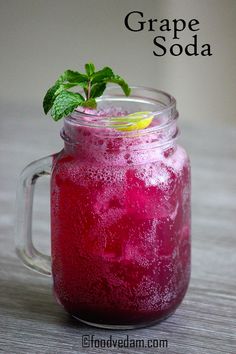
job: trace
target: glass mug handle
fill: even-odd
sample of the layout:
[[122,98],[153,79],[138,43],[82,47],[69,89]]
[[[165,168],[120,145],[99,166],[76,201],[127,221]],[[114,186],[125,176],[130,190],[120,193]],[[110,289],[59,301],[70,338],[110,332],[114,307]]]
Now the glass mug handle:
[[19,177],[17,188],[16,207],[16,217],[15,234],[16,252],[19,257],[27,267],[46,275],[51,275],[51,257],[43,254],[34,247],[32,237],[32,215],[34,191],[36,182],[40,177],[51,174],[53,155],[50,155],[35,161],[26,166]]

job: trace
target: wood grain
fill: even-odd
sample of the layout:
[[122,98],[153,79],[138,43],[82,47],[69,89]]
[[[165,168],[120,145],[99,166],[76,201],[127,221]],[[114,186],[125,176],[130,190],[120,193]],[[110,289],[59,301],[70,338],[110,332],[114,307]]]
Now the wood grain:
[[[84,334],[93,334],[98,338],[108,338],[111,333],[115,339],[126,338],[127,333],[132,339],[139,338],[148,339],[155,338],[168,340],[168,349],[143,349],[139,348],[113,349],[113,353],[164,353],[199,354],[236,353],[236,279],[235,275],[236,263],[236,146],[236,125],[226,126],[201,126],[196,123],[190,126],[186,123],[182,128],[182,141],[189,152],[192,160],[193,196],[192,233],[193,237],[192,260],[192,275],[190,287],[184,301],[174,315],[158,325],[144,329],[116,332],[91,328],[81,324],[70,318],[54,300],[51,289],[51,279],[32,272],[21,265],[14,253],[13,230],[16,177],[27,162],[58,150],[62,145],[59,136],[59,126],[40,118],[39,107],[1,104],[0,146],[1,162],[0,175],[1,179],[0,200],[0,351],[4,353],[64,353],[110,353],[111,349],[95,348],[87,349],[82,347],[81,341]],[[44,249],[49,248],[48,231],[49,226],[48,207],[48,189],[43,182],[36,196],[34,231],[38,246]]]

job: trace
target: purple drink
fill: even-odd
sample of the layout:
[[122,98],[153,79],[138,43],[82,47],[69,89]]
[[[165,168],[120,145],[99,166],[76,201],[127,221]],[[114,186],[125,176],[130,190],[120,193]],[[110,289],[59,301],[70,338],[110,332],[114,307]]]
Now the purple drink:
[[[56,297],[69,313],[85,322],[106,327],[134,327],[147,325],[165,318],[177,308],[183,298],[188,286],[190,274],[190,173],[189,160],[184,149],[174,143],[177,132],[173,114],[169,117],[166,112],[156,116],[149,128],[140,131],[122,131],[110,124],[111,120],[105,116],[105,122],[98,126],[107,110],[92,115],[78,112],[72,117],[66,118],[63,133],[65,148],[54,162],[51,184],[52,267]],[[124,111],[116,111],[116,116],[124,115]]]

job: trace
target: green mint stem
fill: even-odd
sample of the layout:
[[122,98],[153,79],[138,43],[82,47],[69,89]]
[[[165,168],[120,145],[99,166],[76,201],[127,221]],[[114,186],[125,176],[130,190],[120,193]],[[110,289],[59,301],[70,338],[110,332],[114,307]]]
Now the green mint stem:
[[90,99],[91,91],[91,78],[88,83],[87,97],[87,101],[88,100]]

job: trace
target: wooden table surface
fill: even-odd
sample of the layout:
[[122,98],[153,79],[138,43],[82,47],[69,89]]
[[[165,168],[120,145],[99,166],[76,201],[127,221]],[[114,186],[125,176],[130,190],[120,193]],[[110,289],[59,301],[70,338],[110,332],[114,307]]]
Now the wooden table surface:
[[[13,232],[14,216],[15,188],[17,176],[25,164],[44,155],[57,151],[62,145],[59,135],[59,126],[42,115],[39,106],[6,103],[0,105],[0,154],[1,158],[0,219],[0,352],[7,353],[112,353],[164,353],[197,354],[236,353],[236,162],[236,125],[210,125],[195,123],[182,124],[182,142],[189,152],[192,162],[193,197],[192,202],[193,211],[192,224],[192,275],[189,290],[183,302],[174,315],[158,325],[144,329],[125,331],[111,331],[87,327],[70,318],[54,300],[51,289],[51,279],[26,269],[17,258],[14,252]],[[94,335],[96,339],[108,339],[111,334],[114,339],[125,339],[128,334],[131,339],[168,339],[168,349],[127,348],[123,349],[82,348],[82,335]],[[49,250],[49,211],[48,188],[47,181],[40,182],[36,192],[34,225],[35,241],[39,248]]]

